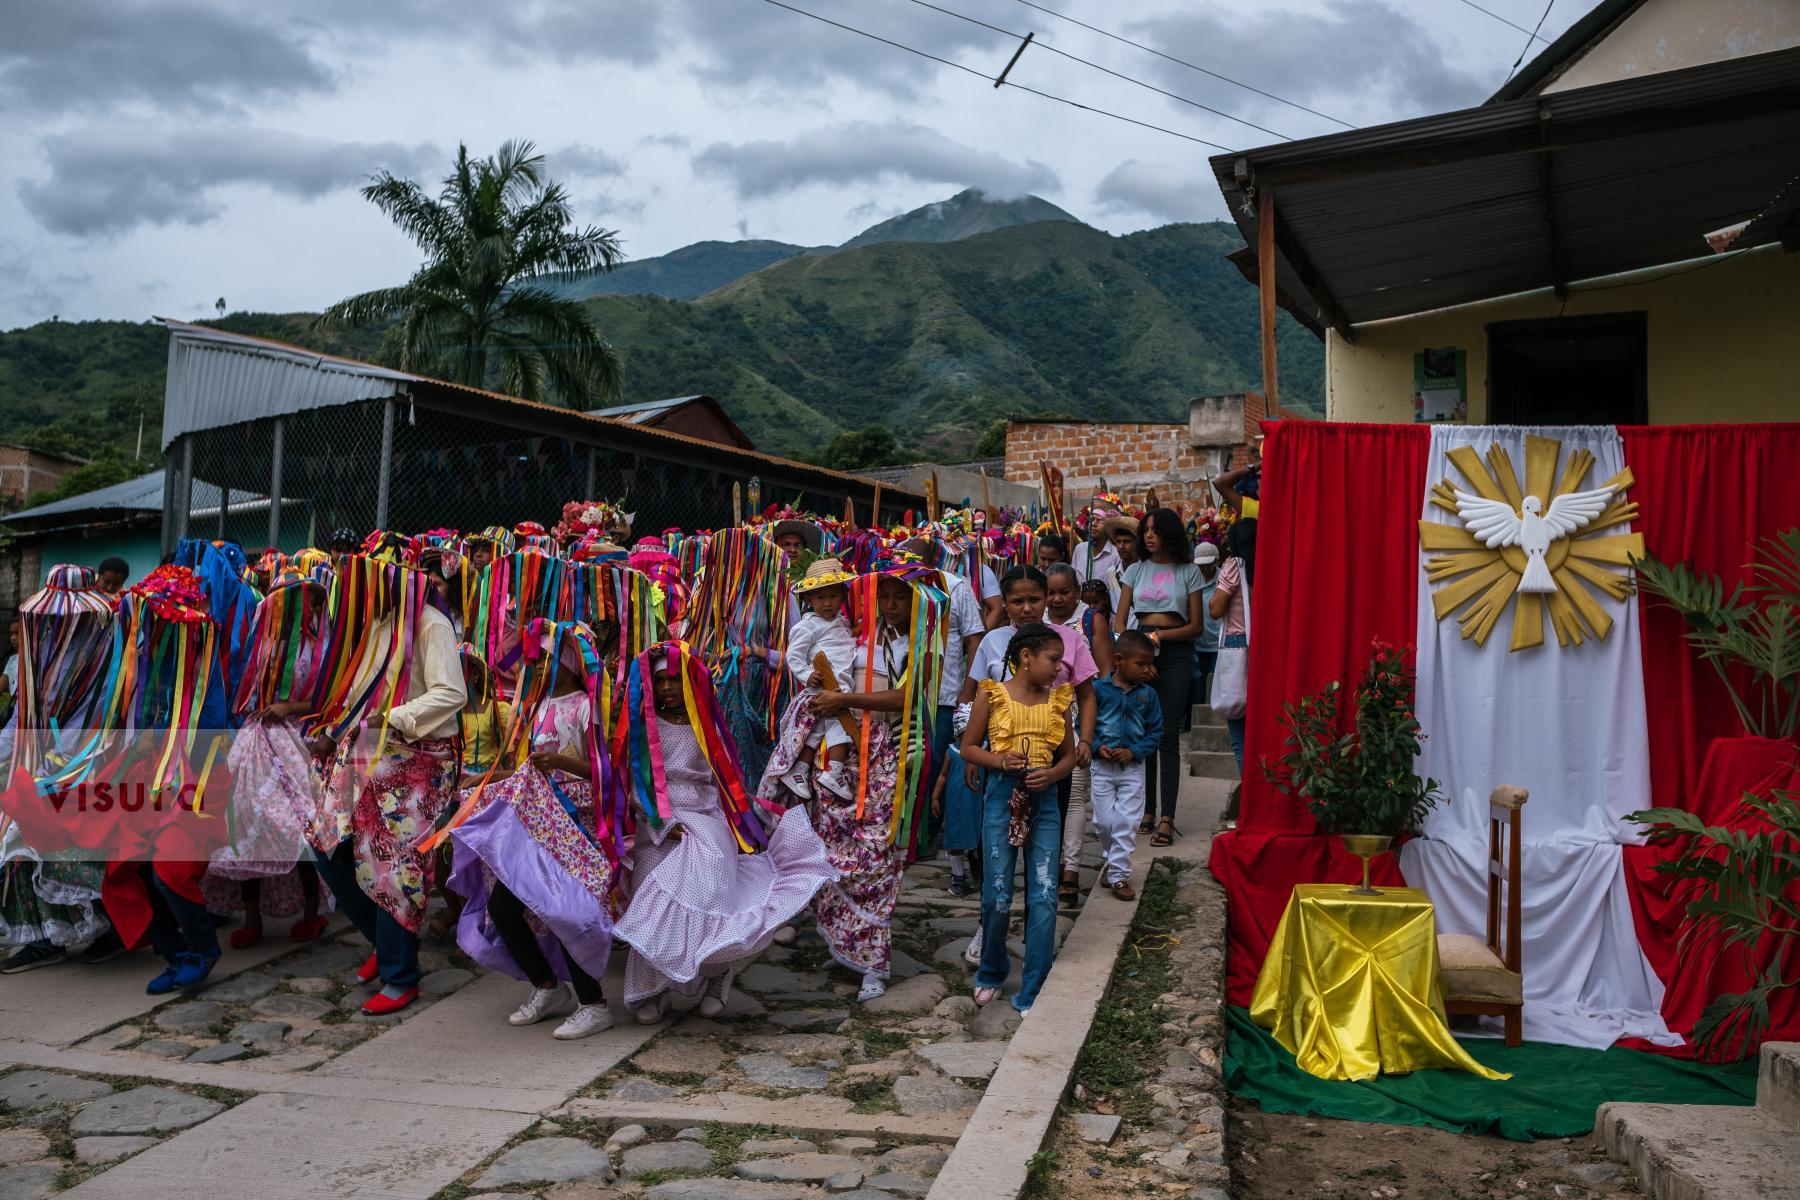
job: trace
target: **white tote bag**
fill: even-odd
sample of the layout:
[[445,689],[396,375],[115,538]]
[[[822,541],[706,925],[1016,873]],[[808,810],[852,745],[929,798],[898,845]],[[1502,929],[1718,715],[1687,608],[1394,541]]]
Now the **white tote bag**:
[[1244,609],[1244,634],[1225,637],[1218,652],[1211,687],[1211,706],[1214,714],[1227,719],[1242,719],[1246,712],[1248,643],[1251,626],[1251,594],[1249,581],[1240,563],[1242,600]]

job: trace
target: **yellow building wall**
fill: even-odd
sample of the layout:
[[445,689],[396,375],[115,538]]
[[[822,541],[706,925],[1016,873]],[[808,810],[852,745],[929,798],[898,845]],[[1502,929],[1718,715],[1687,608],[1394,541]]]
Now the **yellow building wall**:
[[1548,291],[1359,326],[1354,345],[1328,330],[1326,364],[1327,418],[1341,421],[1410,423],[1413,419],[1413,355],[1427,348],[1452,347],[1466,351],[1470,422],[1487,421],[1487,326],[1490,322],[1640,311],[1646,312],[1648,413],[1651,424],[1800,420],[1800,256],[1771,245],[1725,261],[1709,260],[1663,269],[1637,281],[1572,289],[1565,304]]

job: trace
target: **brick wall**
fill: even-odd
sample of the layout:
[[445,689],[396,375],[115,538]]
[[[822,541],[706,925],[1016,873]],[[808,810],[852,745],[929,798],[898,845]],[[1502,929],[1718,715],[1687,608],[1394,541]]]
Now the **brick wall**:
[[1266,400],[1260,393],[1243,393],[1245,444],[1232,450],[1230,466],[1234,468],[1246,465],[1254,459],[1248,448],[1255,438],[1261,435],[1261,422],[1265,419],[1292,420],[1303,420],[1308,419],[1302,415],[1278,406],[1273,417],[1268,416]]
[[1171,423],[1028,422],[1009,421],[1006,443],[1006,480],[1035,486],[1040,480],[1039,461],[1044,461],[1063,471],[1065,496],[1071,508],[1082,507],[1104,478],[1109,490],[1120,493],[1128,503],[1141,504],[1153,489],[1160,503],[1175,505],[1200,503],[1207,491],[1204,481],[1222,468],[1218,451],[1197,449],[1189,443],[1187,424]]
[[67,474],[81,464],[67,459],[43,454],[25,447],[0,445],[0,496],[16,505],[34,495],[51,489]]

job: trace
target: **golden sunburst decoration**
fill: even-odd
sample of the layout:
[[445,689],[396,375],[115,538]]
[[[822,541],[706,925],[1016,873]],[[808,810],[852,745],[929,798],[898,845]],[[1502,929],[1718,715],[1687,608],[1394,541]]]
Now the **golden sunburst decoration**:
[[[1419,522],[1421,548],[1431,555],[1423,566],[1434,591],[1433,602],[1437,620],[1455,612],[1465,638],[1483,646],[1511,602],[1513,609],[1510,650],[1517,651],[1544,644],[1543,620],[1546,608],[1559,645],[1565,647],[1607,637],[1614,622],[1598,597],[1623,602],[1632,592],[1630,561],[1645,554],[1641,533],[1601,533],[1634,521],[1639,506],[1622,495],[1635,481],[1628,467],[1602,485],[1615,493],[1602,511],[1571,534],[1553,539],[1543,557],[1556,588],[1542,593],[1520,589],[1529,560],[1521,544],[1491,545],[1460,524]],[[1562,447],[1558,439],[1527,435],[1524,484],[1516,475],[1509,453],[1491,444],[1484,459],[1467,445],[1446,455],[1479,499],[1503,503],[1525,521],[1527,496],[1539,499],[1533,511],[1551,508],[1556,499],[1579,491],[1594,463],[1592,452],[1572,450],[1558,475]],[[1446,479],[1432,488],[1431,504],[1465,520],[1467,504],[1459,507],[1458,490]]]

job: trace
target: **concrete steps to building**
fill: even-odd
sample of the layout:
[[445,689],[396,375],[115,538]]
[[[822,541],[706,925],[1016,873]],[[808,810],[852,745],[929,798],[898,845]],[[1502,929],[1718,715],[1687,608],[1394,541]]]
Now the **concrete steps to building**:
[[1800,1043],[1768,1043],[1762,1046],[1755,1106],[1722,1106],[1609,1103],[1598,1108],[1595,1131],[1606,1150],[1634,1176],[1641,1191],[1654,1200],[1736,1200],[1741,1197],[1800,1199],[1800,1153],[1795,1150],[1800,1133]]
[[1185,736],[1184,745],[1187,773],[1192,777],[1229,780],[1238,780],[1239,772],[1235,756],[1232,752],[1224,720],[1216,715],[1209,705],[1194,705],[1192,712],[1192,726]]

